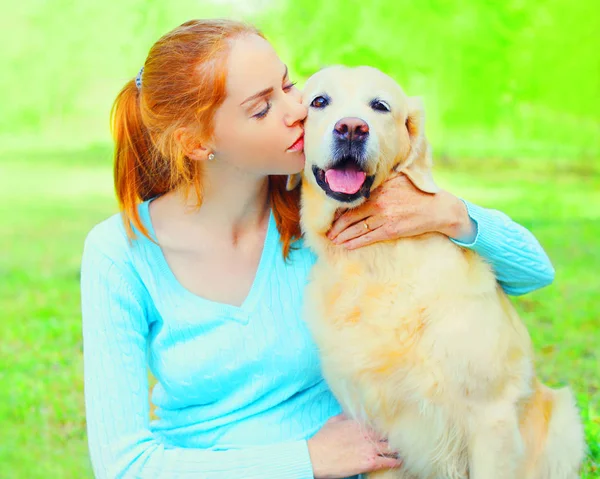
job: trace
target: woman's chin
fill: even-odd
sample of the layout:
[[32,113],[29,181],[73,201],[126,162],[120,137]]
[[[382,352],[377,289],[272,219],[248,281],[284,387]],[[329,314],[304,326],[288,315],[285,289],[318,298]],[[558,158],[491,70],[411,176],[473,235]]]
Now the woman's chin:
[[286,167],[284,172],[280,174],[295,174],[300,173],[304,170],[305,164],[305,158],[304,151],[298,151],[300,152],[288,153],[286,154],[285,163],[283,163]]

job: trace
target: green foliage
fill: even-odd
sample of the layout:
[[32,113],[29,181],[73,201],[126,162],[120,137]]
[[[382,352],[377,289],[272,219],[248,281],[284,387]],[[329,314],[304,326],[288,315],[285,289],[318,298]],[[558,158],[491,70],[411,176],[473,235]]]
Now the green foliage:
[[317,8],[314,1],[294,1],[276,17],[267,16],[264,21],[265,29],[280,43],[293,42],[287,53],[300,76],[308,76],[323,65],[341,63],[352,65],[369,64],[382,69],[398,80],[409,94],[424,96],[429,122],[428,129],[438,153],[452,156],[547,157],[565,157],[586,161],[600,153],[600,58],[597,54],[600,25],[596,2],[559,0],[532,2],[517,0],[502,2],[482,2],[470,0],[440,0],[381,2],[363,2],[356,0],[329,0]]
[[116,3],[56,0],[43,2],[32,0],[14,5],[1,22],[3,74],[0,78],[0,102],[4,114],[0,115],[0,147],[21,148],[27,144],[85,146],[88,142],[109,142],[107,120],[109,107],[120,87],[137,73],[152,43],[169,30],[191,17],[232,16],[253,21],[263,29],[300,80],[327,64],[337,63],[374,65],[394,76],[409,94],[423,96],[427,108],[429,133],[438,154],[446,156],[563,159],[584,163],[597,160],[600,150],[600,63],[598,34],[600,23],[596,0],[547,0],[543,2],[512,0],[501,2],[466,0],[396,0],[365,2],[356,0],[208,1],[179,0],[174,2],[132,0]]

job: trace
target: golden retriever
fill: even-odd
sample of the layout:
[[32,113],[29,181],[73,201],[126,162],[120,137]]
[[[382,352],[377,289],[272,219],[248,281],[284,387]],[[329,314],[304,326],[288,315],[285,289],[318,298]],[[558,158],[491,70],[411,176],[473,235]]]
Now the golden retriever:
[[424,134],[424,111],[419,99],[408,97],[393,79],[374,68],[333,66],[319,71],[306,82],[303,100],[310,110],[305,125],[306,166],[302,174],[288,177],[288,189],[301,182],[301,224],[306,243],[318,256],[306,291],[304,317],[320,350],[324,376],[346,413],[386,436],[405,462],[401,469],[371,473],[368,478],[439,479],[557,479],[576,478],[585,453],[584,430],[570,389],[553,390],[543,385],[535,376],[531,341],[527,331],[487,263],[474,252],[458,247],[442,234],[435,233],[378,243],[350,251],[334,244],[325,236],[339,207],[352,208],[367,200],[369,193],[392,175],[405,174],[422,192],[435,193],[438,189],[432,177],[430,148]]

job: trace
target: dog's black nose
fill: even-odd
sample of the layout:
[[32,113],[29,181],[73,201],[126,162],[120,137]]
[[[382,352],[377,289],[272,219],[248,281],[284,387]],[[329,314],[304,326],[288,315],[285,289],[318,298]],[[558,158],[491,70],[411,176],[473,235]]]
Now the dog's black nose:
[[342,118],[335,124],[333,132],[334,136],[342,140],[357,141],[362,141],[366,140],[369,134],[369,127],[367,123],[359,118],[349,117],[347,118]]

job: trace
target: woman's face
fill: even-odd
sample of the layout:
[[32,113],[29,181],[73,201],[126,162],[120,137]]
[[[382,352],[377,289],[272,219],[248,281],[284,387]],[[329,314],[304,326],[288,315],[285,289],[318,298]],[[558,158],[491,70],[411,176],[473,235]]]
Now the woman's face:
[[215,114],[213,143],[216,162],[225,162],[236,168],[260,175],[289,174],[300,172],[304,168],[303,135],[303,121],[307,114],[307,108],[301,104],[301,94],[288,77],[287,67],[280,60],[270,43],[257,35],[239,37],[233,43],[228,60],[227,85],[227,94],[226,98]]

